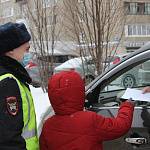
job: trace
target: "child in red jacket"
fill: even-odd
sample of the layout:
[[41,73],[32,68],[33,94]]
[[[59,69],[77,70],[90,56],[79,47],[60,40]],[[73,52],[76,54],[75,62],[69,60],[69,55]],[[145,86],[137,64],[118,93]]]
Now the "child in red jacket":
[[79,74],[73,71],[64,71],[59,73],[52,76],[49,80],[48,89],[48,93],[51,104],[56,114],[47,119],[43,126],[42,132],[40,138],[40,146],[41,150],[102,150],[102,142],[106,140],[110,140],[121,137],[123,135],[130,129],[132,122],[133,112],[134,108],[134,104],[129,101],[123,102],[120,107],[118,114],[116,118],[107,118],[90,111],[84,111],[85,94],[85,90],[84,83]]

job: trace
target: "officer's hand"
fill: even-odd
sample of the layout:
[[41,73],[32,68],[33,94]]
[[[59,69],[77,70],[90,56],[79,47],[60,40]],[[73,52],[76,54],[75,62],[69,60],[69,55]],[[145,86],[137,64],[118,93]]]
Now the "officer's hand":
[[150,91],[150,86],[148,86],[146,87],[142,90],[143,95],[145,93],[149,93]]

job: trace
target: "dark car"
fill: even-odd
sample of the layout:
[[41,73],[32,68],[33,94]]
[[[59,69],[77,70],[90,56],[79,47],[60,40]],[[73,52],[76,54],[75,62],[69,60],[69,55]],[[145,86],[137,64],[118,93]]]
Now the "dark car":
[[[150,61],[150,43],[149,43],[144,46],[135,52],[132,53],[127,56],[117,64],[113,66],[107,70],[102,74],[95,79],[87,86],[86,87],[86,108],[92,111],[94,111],[105,116],[111,117],[115,117],[117,113],[122,100],[121,97],[125,91],[126,87],[122,85],[122,77],[129,72],[134,72],[135,69],[136,71],[136,77],[139,79],[137,84],[136,84],[131,88],[138,89],[142,89],[146,86],[150,85],[147,81],[149,80],[150,82],[150,75],[145,75],[141,76],[141,69],[144,73],[145,69],[148,74],[150,71],[150,67],[146,66]],[[141,150],[150,150],[150,102],[137,101],[136,103],[133,120],[132,127],[128,133],[122,137],[118,139],[106,142],[104,142],[104,149],[107,150],[134,150],[132,149]]]

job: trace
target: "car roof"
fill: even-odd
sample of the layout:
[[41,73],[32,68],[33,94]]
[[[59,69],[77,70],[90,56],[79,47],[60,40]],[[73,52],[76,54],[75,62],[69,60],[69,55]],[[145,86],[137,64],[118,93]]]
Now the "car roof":
[[64,68],[75,67],[80,66],[82,63],[82,61],[87,60],[88,60],[92,57],[88,56],[85,56],[87,57],[79,57],[73,58],[63,63],[55,68],[56,69]]

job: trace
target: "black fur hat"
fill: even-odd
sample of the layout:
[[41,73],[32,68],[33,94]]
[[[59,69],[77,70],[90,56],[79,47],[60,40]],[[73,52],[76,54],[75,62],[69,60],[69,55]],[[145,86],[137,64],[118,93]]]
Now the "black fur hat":
[[27,30],[26,26],[22,23],[15,23],[9,22],[5,24],[0,26],[0,55],[1,55],[16,48],[29,41],[30,41],[31,37],[28,31]]

